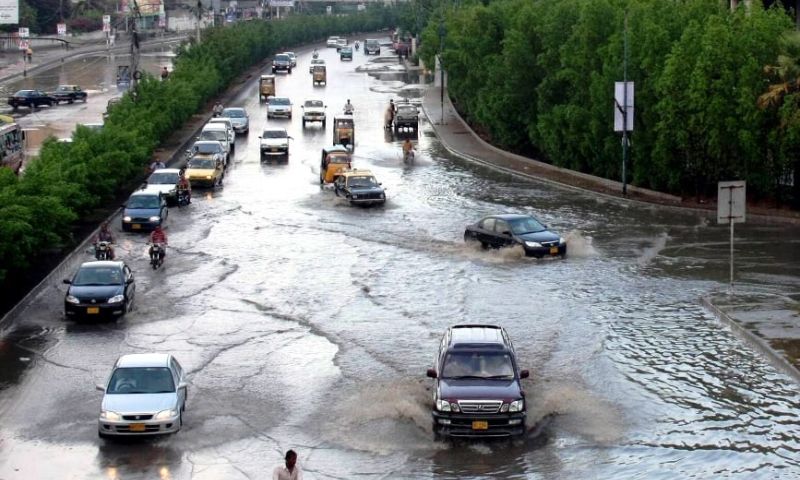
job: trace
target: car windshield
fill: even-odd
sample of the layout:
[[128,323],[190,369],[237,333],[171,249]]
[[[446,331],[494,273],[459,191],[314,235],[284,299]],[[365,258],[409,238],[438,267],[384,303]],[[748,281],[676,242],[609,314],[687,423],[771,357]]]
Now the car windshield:
[[155,195],[137,195],[130,197],[127,203],[127,208],[132,209],[154,209],[159,208],[160,204],[159,197]]
[[509,354],[501,352],[452,352],[446,356],[442,370],[442,378],[496,378],[500,379],[505,378],[513,378],[514,374],[513,366]]
[[397,107],[397,111],[398,113],[411,114],[417,114],[417,110],[416,107],[412,106],[399,106]]
[[177,184],[179,176],[177,172],[163,172],[157,171],[150,175],[147,181],[148,184]]
[[112,375],[106,391],[107,394],[146,394],[169,393],[175,392],[175,386],[172,375],[169,369],[165,367],[137,367],[133,368],[117,368]]
[[280,55],[276,55],[275,60],[280,61],[290,61],[290,59],[288,55],[282,54]]
[[289,105],[291,101],[287,98],[277,97],[270,99],[270,105]]
[[73,280],[71,285],[78,286],[91,286],[120,285],[122,282],[122,274],[118,267],[86,267],[80,269]]
[[210,142],[206,143],[205,142],[201,143],[194,144],[194,152],[202,154],[207,154],[222,153],[222,145],[218,142]]
[[223,117],[234,118],[242,118],[246,117],[244,110],[236,108],[231,108],[229,109],[224,109],[222,113]]
[[378,185],[377,180],[372,176],[351,176],[348,181],[348,186],[355,188],[364,187],[373,187]]
[[328,159],[330,163],[342,164],[346,164],[350,162],[349,157],[347,154],[333,154],[328,156]]
[[262,138],[267,138],[278,139],[285,138],[287,137],[287,133],[285,131],[279,130],[267,130],[263,132]]
[[305,102],[305,106],[308,107],[322,108],[324,105],[322,101],[318,100],[309,100]]
[[521,234],[544,231],[545,227],[532,217],[528,217],[526,218],[522,218],[509,221],[513,234]]
[[211,159],[198,159],[196,158],[189,161],[187,167],[191,169],[215,169],[215,161]]
[[220,130],[206,130],[202,132],[201,131],[200,140],[206,140],[221,141],[228,142],[227,132]]

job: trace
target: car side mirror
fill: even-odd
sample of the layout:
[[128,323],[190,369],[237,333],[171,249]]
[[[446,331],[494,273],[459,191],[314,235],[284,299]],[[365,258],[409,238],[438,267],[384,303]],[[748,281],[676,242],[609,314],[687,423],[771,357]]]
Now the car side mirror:
[[105,387],[99,384],[96,384],[95,386],[96,390],[100,391],[105,392]]
[[262,139],[262,136],[258,136],[259,139]]
[[178,389],[186,389],[188,386],[189,385],[185,382],[180,382],[178,385]]
[[432,378],[437,378],[437,373],[435,369],[431,368],[429,368],[426,373],[427,377]]
[[529,377],[529,371],[527,370],[521,370],[520,373],[520,379],[524,379]]
[[65,284],[71,284],[71,280],[67,279],[64,279],[63,282]]

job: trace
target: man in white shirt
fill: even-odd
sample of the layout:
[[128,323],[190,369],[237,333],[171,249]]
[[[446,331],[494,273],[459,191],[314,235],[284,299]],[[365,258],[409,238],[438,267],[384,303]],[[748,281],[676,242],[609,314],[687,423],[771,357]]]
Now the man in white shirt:
[[300,467],[296,465],[297,455],[293,450],[288,450],[285,455],[285,466],[277,466],[273,472],[273,480],[302,480],[303,476]]

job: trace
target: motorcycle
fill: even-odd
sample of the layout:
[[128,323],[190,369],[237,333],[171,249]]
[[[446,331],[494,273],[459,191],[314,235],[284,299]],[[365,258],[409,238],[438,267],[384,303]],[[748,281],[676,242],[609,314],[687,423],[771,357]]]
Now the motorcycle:
[[111,242],[105,241],[102,241],[94,243],[94,247],[95,255],[96,260],[113,260],[113,253],[111,247]]
[[156,243],[151,245],[150,254],[150,263],[153,269],[154,270],[158,269],[163,263],[165,252],[165,247],[160,244]]
[[357,51],[359,50],[359,46],[360,46],[359,42],[356,41],[354,45],[355,50]]
[[313,60],[314,59],[317,59],[319,55],[317,51],[315,50],[312,55]]
[[177,203],[178,207],[189,205],[190,201],[190,191],[185,189],[180,189],[177,193]]

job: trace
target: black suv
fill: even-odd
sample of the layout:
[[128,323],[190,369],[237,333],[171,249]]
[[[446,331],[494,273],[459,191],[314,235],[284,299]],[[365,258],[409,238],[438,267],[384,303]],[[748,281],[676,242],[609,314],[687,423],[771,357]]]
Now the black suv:
[[279,54],[274,57],[272,64],[272,74],[279,70],[283,70],[291,74],[292,68],[291,56],[284,54]]
[[442,339],[434,368],[428,369],[427,376],[435,379],[433,418],[433,431],[435,436],[464,437],[501,437],[523,435],[525,431],[525,402],[520,380],[528,377],[529,372],[518,368],[514,348],[505,330],[498,326],[486,325],[457,325],[449,328]]

